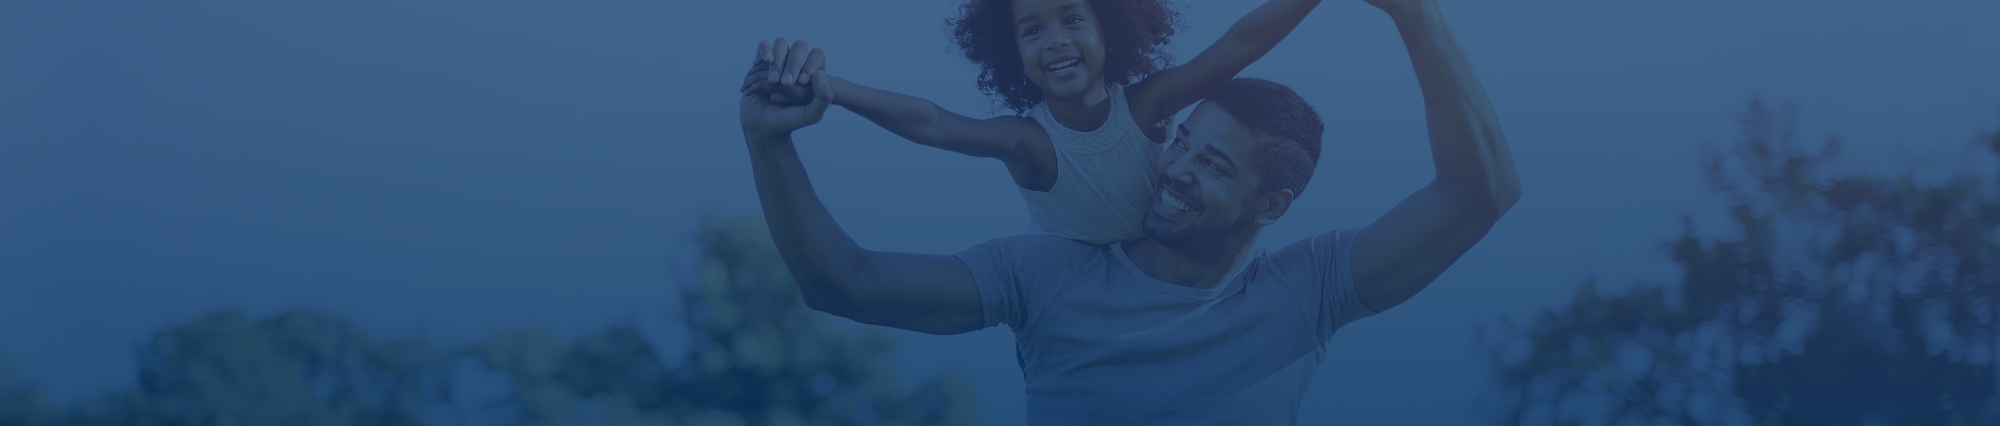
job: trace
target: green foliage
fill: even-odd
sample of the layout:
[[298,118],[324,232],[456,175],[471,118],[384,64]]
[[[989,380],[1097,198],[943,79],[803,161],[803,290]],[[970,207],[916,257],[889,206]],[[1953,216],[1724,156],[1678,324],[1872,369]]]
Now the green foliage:
[[337,317],[302,311],[256,320],[232,311],[205,315],[155,334],[141,349],[140,385],[59,409],[0,365],[0,425],[741,425],[899,425],[972,424],[974,410],[968,386],[955,375],[928,382],[912,390],[900,389],[885,365],[893,342],[875,330],[859,337],[831,328],[829,316],[805,309],[760,219],[739,219],[703,229],[699,281],[686,289],[684,319],[693,331],[691,357],[667,361],[633,325],[619,325],[566,344],[546,332],[508,331],[466,346],[443,350],[422,339],[374,339]]
[[[1713,190],[1732,200],[1731,217],[1737,232],[1725,238],[1699,238],[1691,223],[1667,249],[1684,274],[1678,285],[1641,284],[1614,295],[1600,295],[1596,282],[1583,282],[1570,305],[1542,312],[1524,324],[1509,321],[1488,333],[1485,343],[1500,387],[1491,400],[1498,424],[1558,424],[1957,425],[1994,423],[1996,320],[2000,316],[2000,241],[1993,232],[2000,223],[2000,200],[1991,184],[1995,178],[1962,172],[1941,183],[1920,183],[1908,173],[1894,177],[1837,174],[1827,170],[1842,151],[1836,138],[1810,148],[1797,140],[1794,108],[1773,111],[1754,99],[1742,123],[1742,140],[1727,154],[1711,153],[1705,166]],[[2000,133],[1987,136],[1987,151],[2000,160]]]

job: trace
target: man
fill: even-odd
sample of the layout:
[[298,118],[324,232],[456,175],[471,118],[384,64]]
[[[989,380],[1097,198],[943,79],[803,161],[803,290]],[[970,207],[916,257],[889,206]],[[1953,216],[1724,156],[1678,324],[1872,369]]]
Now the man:
[[809,307],[862,322],[935,334],[955,334],[1006,323],[1015,332],[1027,385],[1030,424],[1291,424],[1332,333],[1346,323],[1396,306],[1420,291],[1477,242],[1519,197],[1518,181],[1500,129],[1469,64],[1449,32],[1433,0],[1367,0],[1393,17],[1411,56],[1424,95],[1436,178],[1365,228],[1323,232],[1270,253],[1251,250],[1260,231],[1283,216],[1304,187],[1317,161],[1322,127],[1315,112],[1289,88],[1263,80],[1237,79],[1219,84],[1192,113],[1159,160],[1157,192],[1144,221],[1147,239],[1095,246],[1044,234],[999,238],[951,256],[882,252],[863,250],[836,224],[814,193],[791,142],[790,132],[819,121],[834,94],[821,77],[812,79],[817,95],[805,106],[776,106],[752,89],[742,100],[742,122],[759,193],[774,238]]

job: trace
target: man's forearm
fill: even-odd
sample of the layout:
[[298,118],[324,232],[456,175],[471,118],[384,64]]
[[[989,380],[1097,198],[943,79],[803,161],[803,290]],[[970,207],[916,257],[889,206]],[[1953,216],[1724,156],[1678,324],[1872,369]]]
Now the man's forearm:
[[1418,5],[1390,13],[1410,54],[1423,95],[1433,157],[1437,170],[1438,182],[1451,188],[1456,193],[1480,198],[1480,202],[1492,202],[1492,207],[1504,211],[1518,199],[1520,190],[1512,159],[1496,116],[1471,66],[1434,2],[1422,0]]
[[768,226],[778,250],[809,306],[819,310],[832,312],[846,299],[843,285],[864,252],[839,226],[816,196],[789,135],[782,136],[746,134],[755,182]]

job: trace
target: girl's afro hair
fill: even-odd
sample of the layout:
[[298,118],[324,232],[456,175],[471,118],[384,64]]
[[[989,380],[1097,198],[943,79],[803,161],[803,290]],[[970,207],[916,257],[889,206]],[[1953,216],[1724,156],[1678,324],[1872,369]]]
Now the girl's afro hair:
[[[969,0],[960,7],[960,16],[947,20],[955,46],[972,62],[981,68],[977,83],[982,92],[1001,98],[1018,115],[1044,100],[1043,93],[1024,73],[1014,34],[1012,0]],[[1181,26],[1178,10],[1172,2],[1165,0],[1087,0],[1098,20],[1105,51],[1104,81],[1109,84],[1129,84],[1169,65],[1172,58],[1162,50]]]

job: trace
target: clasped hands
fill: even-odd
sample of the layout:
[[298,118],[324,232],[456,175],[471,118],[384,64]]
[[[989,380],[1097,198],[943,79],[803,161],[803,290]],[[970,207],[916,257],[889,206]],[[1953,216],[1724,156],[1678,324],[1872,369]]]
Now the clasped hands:
[[835,95],[826,76],[824,54],[820,49],[810,48],[804,41],[795,41],[789,44],[782,37],[770,42],[760,42],[752,65],[747,73],[739,90],[741,94],[740,119],[747,136],[762,136],[771,137],[788,136],[792,131],[819,122]]

